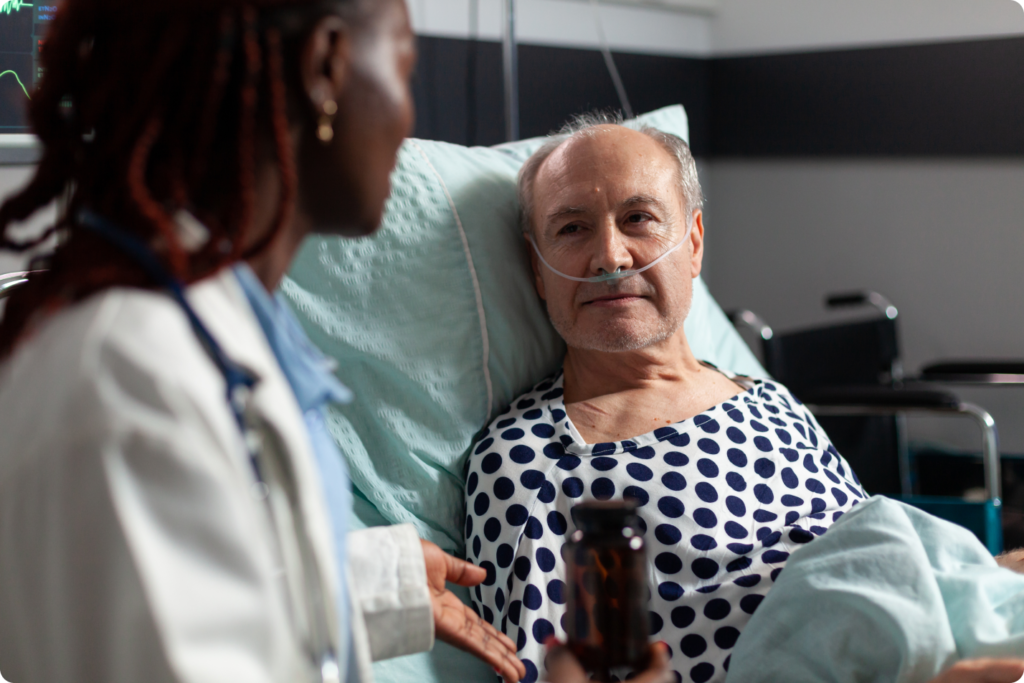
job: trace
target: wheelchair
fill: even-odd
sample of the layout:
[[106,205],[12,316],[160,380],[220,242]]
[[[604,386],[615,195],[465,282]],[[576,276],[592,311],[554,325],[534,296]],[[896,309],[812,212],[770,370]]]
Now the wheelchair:
[[[890,496],[970,529],[994,555],[1003,550],[1002,509],[1002,472],[996,424],[991,415],[978,405],[961,401],[952,391],[935,385],[1024,384],[1024,361],[943,361],[926,366],[918,378],[906,378],[901,364],[897,324],[898,310],[887,298],[875,291],[829,294],[824,302],[829,309],[864,307],[873,313],[864,319],[778,334],[757,314],[745,309],[728,314],[734,325],[754,333],[766,370],[791,390],[814,413],[838,449],[850,463],[868,492]],[[907,415],[958,416],[972,420],[979,429],[985,495],[981,500],[945,495],[923,495],[917,490],[916,461],[907,442]]]

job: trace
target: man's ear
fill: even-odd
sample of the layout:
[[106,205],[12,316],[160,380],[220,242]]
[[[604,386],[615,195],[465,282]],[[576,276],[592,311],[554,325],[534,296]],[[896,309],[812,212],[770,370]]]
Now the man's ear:
[[691,277],[695,278],[699,276],[701,272],[704,247],[704,231],[702,210],[699,209],[693,212],[693,226],[689,238],[691,245]]
[[523,236],[527,246],[527,250],[530,257],[531,265],[534,276],[534,285],[540,299],[546,301],[544,285],[540,269],[541,265],[539,261],[538,256],[528,235],[524,232]]
[[323,113],[326,101],[334,101],[337,105],[343,97],[350,78],[352,49],[352,32],[348,24],[340,17],[333,15],[326,15],[316,24],[303,46],[300,58],[300,75],[303,87],[314,112]]

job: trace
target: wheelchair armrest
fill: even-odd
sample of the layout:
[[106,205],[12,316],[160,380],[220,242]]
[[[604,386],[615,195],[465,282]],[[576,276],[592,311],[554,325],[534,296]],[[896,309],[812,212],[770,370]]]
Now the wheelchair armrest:
[[1001,469],[998,446],[998,435],[995,422],[989,413],[978,406],[959,401],[955,395],[949,392],[924,388],[896,388],[873,386],[853,386],[816,389],[801,392],[798,396],[817,416],[896,415],[907,413],[933,413],[958,414],[972,419],[980,427],[982,438],[982,454],[984,466],[987,497],[995,507],[1001,506]]
[[1024,384],[1024,360],[988,360],[984,361],[966,360],[955,360],[929,364],[922,369],[920,379],[926,381],[954,383],[990,384]]
[[942,390],[917,388],[909,389],[878,386],[852,386],[848,387],[821,388],[802,392],[799,397],[805,403],[821,407],[852,406],[870,409],[915,410],[936,410],[945,411],[958,409],[961,403],[954,394]]

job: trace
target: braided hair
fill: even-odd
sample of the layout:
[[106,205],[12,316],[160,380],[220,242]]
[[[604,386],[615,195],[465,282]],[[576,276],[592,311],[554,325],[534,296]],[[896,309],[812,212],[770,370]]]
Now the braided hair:
[[[9,354],[37,313],[56,310],[112,286],[155,287],[137,265],[98,236],[76,225],[75,217],[83,207],[99,213],[153,248],[170,272],[184,283],[193,282],[266,248],[283,227],[297,200],[297,173],[289,133],[289,114],[313,121],[312,104],[289,100],[286,82],[299,82],[297,53],[316,20],[329,13],[345,14],[366,3],[359,0],[156,0],[129,3],[125,0],[64,0],[41,50],[42,79],[29,104],[29,120],[44,149],[31,183],[0,206],[0,248],[21,253],[35,248],[55,234],[59,243],[47,271],[30,276],[29,283],[9,299],[0,328],[0,359]],[[272,229],[252,246],[257,163],[272,153],[280,181],[279,203]],[[39,237],[18,241],[10,228],[62,196],[70,192],[64,215]],[[172,215],[186,208],[209,229],[209,240],[192,252],[183,245]]]

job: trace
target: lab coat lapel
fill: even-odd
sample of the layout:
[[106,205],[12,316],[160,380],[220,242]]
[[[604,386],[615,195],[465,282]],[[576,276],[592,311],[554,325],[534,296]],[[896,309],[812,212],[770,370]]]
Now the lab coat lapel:
[[303,517],[318,564],[329,615],[329,624],[336,643],[338,631],[334,607],[337,603],[339,569],[335,565],[335,557],[329,517],[304,420],[293,394],[232,271],[226,268],[220,274],[189,287],[188,298],[228,357],[254,374],[259,379],[252,395],[250,407],[279,437],[293,468]]

